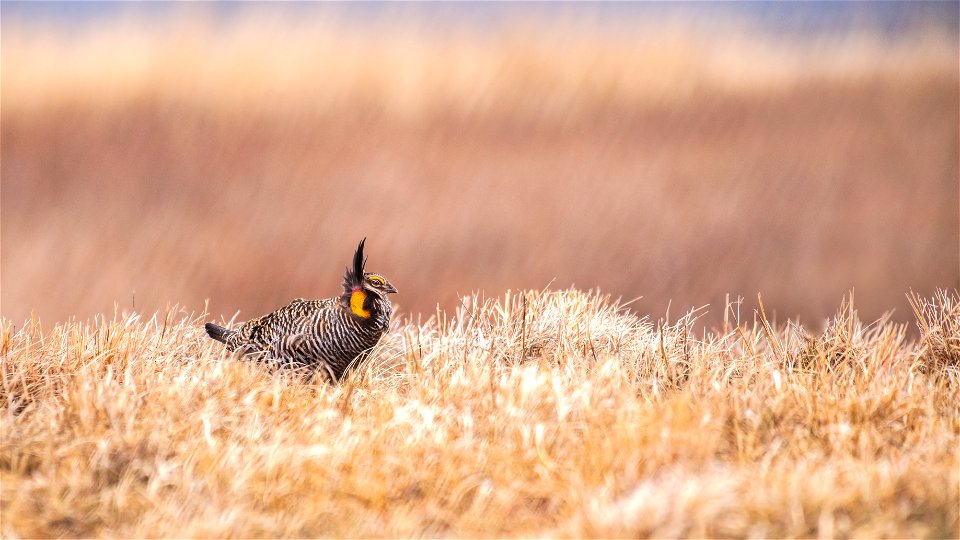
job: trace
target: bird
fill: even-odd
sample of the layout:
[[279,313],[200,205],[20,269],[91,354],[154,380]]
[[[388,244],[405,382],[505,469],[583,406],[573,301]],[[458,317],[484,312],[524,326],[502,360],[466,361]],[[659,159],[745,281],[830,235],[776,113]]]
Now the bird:
[[347,371],[363,363],[371,349],[388,330],[393,308],[388,296],[398,291],[383,274],[365,272],[364,237],[354,254],[352,267],[346,269],[343,284],[343,293],[337,297],[315,300],[299,298],[285,306],[258,318],[247,321],[232,329],[211,322],[205,324],[205,331],[212,339],[225,343],[227,351],[238,352],[245,357],[249,355],[284,368],[312,368],[326,374],[332,382],[339,382]]

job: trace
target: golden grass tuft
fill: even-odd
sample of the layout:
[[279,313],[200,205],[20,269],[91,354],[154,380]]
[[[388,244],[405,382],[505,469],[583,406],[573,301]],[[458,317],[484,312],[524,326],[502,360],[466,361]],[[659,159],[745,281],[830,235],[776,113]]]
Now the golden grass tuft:
[[949,367],[955,370],[960,366],[960,303],[955,296],[939,291],[933,298],[928,300],[912,292],[908,297],[912,308],[917,319],[917,323],[923,335],[922,346],[920,357],[924,368],[935,371],[939,371]]
[[653,321],[631,312],[625,304],[599,293],[568,290],[509,292],[498,298],[467,297],[453,314],[441,313],[425,322],[398,321],[366,366],[338,387],[231,358],[201,330],[204,318],[173,309],[146,319],[135,313],[44,328],[35,317],[20,329],[3,320],[0,471],[3,537],[95,536],[126,537],[415,536],[767,536],[945,537],[958,535],[958,453],[960,381],[956,359],[960,299],[955,291],[927,299],[911,296],[923,336],[908,341],[904,327],[885,320],[863,325],[849,299],[820,336],[797,325],[771,325],[760,315],[749,325],[735,320],[725,332],[692,334],[693,311],[677,321]]

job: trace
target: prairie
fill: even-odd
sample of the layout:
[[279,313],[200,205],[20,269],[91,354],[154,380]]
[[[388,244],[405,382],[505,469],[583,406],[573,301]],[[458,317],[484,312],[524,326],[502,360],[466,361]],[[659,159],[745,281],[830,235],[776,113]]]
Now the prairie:
[[846,298],[824,332],[811,332],[797,325],[774,326],[760,313],[747,315],[731,305],[726,329],[697,335],[691,330],[695,312],[674,321],[641,317],[624,304],[593,291],[517,291],[493,298],[466,297],[457,311],[424,321],[398,320],[367,363],[338,387],[229,357],[202,333],[203,318],[174,309],[147,316],[121,312],[108,319],[43,326],[36,318],[21,328],[3,321],[0,403],[0,496],[3,537],[417,537],[421,536],[576,537],[957,537],[960,458],[960,297],[954,292],[910,298],[921,337],[910,339],[903,324],[860,321],[853,298]]
[[[563,19],[550,10],[475,27],[391,15],[364,25],[334,18],[202,14],[216,4],[177,4],[182,17],[135,16],[160,4],[130,4],[131,18],[99,19],[81,27],[31,21],[3,1],[0,38],[0,241],[0,535],[7,537],[958,537],[960,473],[960,74],[956,3],[904,3],[928,15],[891,34],[867,25],[837,32],[784,35],[729,21]],[[366,236],[369,270],[385,274],[399,289],[394,325],[364,366],[339,386],[230,357],[201,330],[207,320],[246,320],[300,297],[333,297],[355,245]]]
[[726,299],[764,294],[778,322],[797,319],[816,327],[833,314],[837,299],[855,288],[860,311],[871,321],[891,309],[897,323],[912,320],[903,293],[960,286],[959,68],[957,34],[922,26],[893,40],[870,30],[794,39],[723,26],[710,32],[675,23],[638,23],[617,29],[573,21],[520,21],[483,32],[400,20],[364,28],[328,20],[239,17],[230,24],[198,19],[147,22],[131,19],[72,32],[32,26],[4,16],[2,39],[2,306],[5,317],[22,322],[34,311],[45,320],[85,319],[120,308],[152,313],[173,302],[192,310],[249,318],[301,297],[323,298],[335,295],[343,267],[360,238],[369,237],[370,265],[398,284],[400,309],[413,314],[455,309],[461,297],[477,291],[580,287],[636,299],[643,313],[679,312],[710,304],[702,323],[720,324]]

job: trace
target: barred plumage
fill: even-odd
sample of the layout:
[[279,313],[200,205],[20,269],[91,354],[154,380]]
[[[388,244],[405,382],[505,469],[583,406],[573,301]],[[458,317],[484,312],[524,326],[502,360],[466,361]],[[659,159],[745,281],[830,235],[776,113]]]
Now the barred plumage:
[[255,356],[284,367],[310,367],[324,370],[333,381],[339,381],[347,370],[365,360],[367,353],[388,329],[392,308],[387,295],[398,291],[380,274],[363,272],[365,261],[363,254],[365,240],[360,242],[354,256],[353,267],[347,269],[343,282],[344,292],[340,297],[318,300],[296,299],[288,305],[261,317],[246,322],[231,330],[212,323],[206,323],[205,328],[210,337],[225,343],[227,350]]

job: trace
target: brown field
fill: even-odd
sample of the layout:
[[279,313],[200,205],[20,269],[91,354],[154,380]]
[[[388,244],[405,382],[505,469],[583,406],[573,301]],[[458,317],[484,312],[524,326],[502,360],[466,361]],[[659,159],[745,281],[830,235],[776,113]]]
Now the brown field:
[[751,317],[726,332],[695,337],[689,317],[662,328],[605,297],[571,290],[465,299],[465,307],[440,320],[399,322],[374,351],[369,365],[336,387],[221,356],[222,348],[202,334],[201,319],[173,310],[148,320],[131,313],[91,323],[3,327],[0,432],[0,532],[5,537],[577,537],[956,537],[960,531],[960,298],[954,293],[915,299],[921,336],[906,339],[906,327],[885,321],[865,325],[847,302],[823,334],[796,327],[776,327]]
[[[676,23],[612,29],[577,21],[444,29],[411,20],[354,28],[328,20],[238,17],[228,24],[176,18],[150,24],[135,18],[77,31],[21,25],[5,12],[2,18],[0,192],[0,537],[958,537],[960,504],[960,73],[957,32],[922,26],[893,38],[866,30],[806,39],[753,34],[735,25],[710,32]],[[227,357],[202,331],[203,321],[258,315],[298,297],[332,297],[358,240],[367,236],[368,269],[384,273],[400,290],[393,326],[364,368],[336,387]]]
[[81,320],[119,307],[149,313],[171,303],[228,317],[257,315],[297,297],[330,297],[357,241],[367,236],[371,266],[398,284],[401,311],[429,315],[473,291],[578,286],[638,300],[639,312],[663,314],[710,304],[704,322],[719,323],[725,299],[764,294],[772,317],[818,325],[833,313],[837,299],[854,288],[864,317],[875,318],[894,308],[894,321],[910,321],[904,293],[960,285],[958,214],[958,77],[956,36],[932,32],[885,41],[867,33],[803,42],[737,34],[706,35],[676,25],[633,34],[568,23],[503,29],[493,35],[402,26],[363,33],[321,22],[257,24],[243,19],[216,33],[202,23],[153,28],[130,22],[75,35],[26,31],[5,20],[2,53],[2,315],[19,323],[35,312],[45,321]]

